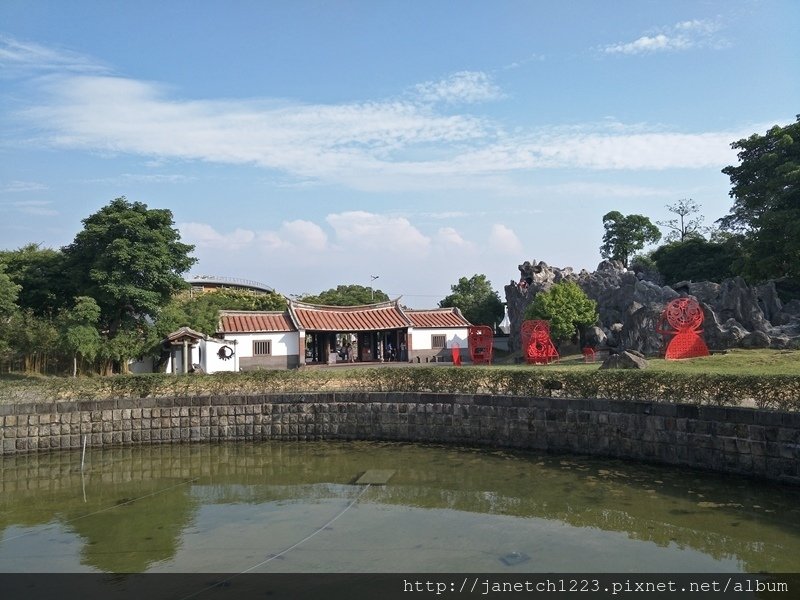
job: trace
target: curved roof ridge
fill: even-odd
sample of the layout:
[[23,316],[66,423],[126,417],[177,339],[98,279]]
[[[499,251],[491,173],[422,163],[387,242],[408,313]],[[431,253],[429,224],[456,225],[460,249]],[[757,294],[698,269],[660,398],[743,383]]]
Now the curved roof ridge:
[[229,315],[232,314],[274,314],[285,313],[287,309],[273,310],[258,310],[220,309],[219,312],[220,315],[225,314]]
[[358,305],[333,305],[315,304],[292,299],[289,304],[299,308],[314,310],[316,309],[329,310],[353,311],[360,310],[375,310],[395,306],[399,307],[400,296],[397,299],[368,304]]

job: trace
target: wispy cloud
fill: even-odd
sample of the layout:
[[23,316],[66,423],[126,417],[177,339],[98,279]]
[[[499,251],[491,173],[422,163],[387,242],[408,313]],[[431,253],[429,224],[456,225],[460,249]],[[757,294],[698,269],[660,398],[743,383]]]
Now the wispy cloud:
[[139,183],[151,183],[155,184],[170,183],[185,183],[193,181],[196,178],[180,174],[144,174],[124,173],[114,177],[98,178],[87,180],[88,183],[116,184]]
[[668,27],[661,28],[640,37],[632,41],[607,45],[601,49],[605,54],[622,54],[627,55],[648,54],[657,52],[678,51],[701,47],[720,47],[724,45],[724,41],[715,36],[721,27],[716,21],[706,20],[687,20]]
[[23,213],[36,216],[55,216],[60,213],[52,207],[52,201],[34,200],[27,200],[25,201],[0,201],[0,207],[5,206],[17,212]]
[[20,40],[8,35],[0,34],[0,73],[17,73],[21,71],[32,71],[37,72],[56,71],[61,72],[66,71],[80,73],[100,73],[109,72],[108,68],[93,58],[88,57],[70,50],[53,48],[30,42]]
[[[249,164],[269,170],[285,185],[333,184],[365,191],[390,191],[460,189],[489,189],[510,195],[520,193],[519,183],[508,177],[544,169],[646,170],[721,167],[735,159],[729,144],[748,132],[675,132],[662,125],[624,124],[611,119],[597,126],[507,131],[504,126],[487,118],[452,109],[452,103],[496,99],[503,95],[487,75],[466,70],[438,82],[427,82],[416,87],[417,97],[341,104],[313,104],[271,99],[220,100],[210,99],[180,99],[158,83],[100,74],[68,72],[42,80],[39,100],[19,114],[30,124],[30,143],[110,154],[135,154],[160,167],[173,160],[192,160],[231,164]],[[180,183],[188,179],[177,174],[120,174],[123,181]],[[701,22],[683,22],[672,29],[693,32],[712,27]]]
[[46,185],[37,182],[23,181],[16,180],[0,186],[0,193],[16,193],[38,191],[48,189]]
[[520,60],[514,61],[501,67],[504,70],[511,70],[516,69],[535,62],[541,62],[545,61],[545,55],[534,53],[524,59]]
[[451,104],[464,103],[469,104],[497,100],[505,97],[502,91],[493,81],[489,74],[479,71],[462,71],[453,74],[443,80],[425,82],[415,86],[414,91],[417,97],[424,102],[442,102]]

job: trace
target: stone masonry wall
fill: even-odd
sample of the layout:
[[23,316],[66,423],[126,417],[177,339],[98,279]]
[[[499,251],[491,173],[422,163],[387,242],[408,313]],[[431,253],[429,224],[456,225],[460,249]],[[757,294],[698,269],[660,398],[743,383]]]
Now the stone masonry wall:
[[29,452],[81,448],[84,435],[90,447],[170,443],[216,442],[234,440],[291,440],[362,439],[482,445],[618,457],[743,475],[800,485],[800,413],[751,409],[597,400],[413,393],[320,393],[184,398],[136,399],[0,405],[0,448],[4,455]]

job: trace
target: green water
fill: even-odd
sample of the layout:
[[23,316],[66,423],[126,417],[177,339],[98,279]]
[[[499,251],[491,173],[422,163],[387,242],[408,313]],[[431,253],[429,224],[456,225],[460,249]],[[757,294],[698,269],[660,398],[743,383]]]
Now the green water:
[[[83,474],[78,452],[0,458],[0,572],[576,572],[800,572],[800,489],[702,473],[590,458],[406,444],[309,442],[150,447],[88,451]],[[356,485],[362,473],[379,470],[390,477],[385,485]]]

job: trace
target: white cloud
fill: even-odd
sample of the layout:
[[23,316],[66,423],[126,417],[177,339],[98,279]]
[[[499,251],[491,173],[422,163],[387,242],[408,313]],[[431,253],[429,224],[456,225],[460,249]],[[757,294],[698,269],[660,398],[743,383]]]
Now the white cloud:
[[597,198],[633,198],[656,197],[670,198],[673,194],[671,190],[658,187],[654,187],[619,184],[611,184],[603,182],[589,181],[574,181],[565,183],[541,186],[538,190],[545,195],[576,197],[583,197],[589,200]]
[[27,71],[51,71],[94,72],[104,72],[108,69],[95,60],[75,52],[63,49],[56,49],[30,42],[22,41],[8,35],[0,34],[0,70],[8,72]]
[[524,59],[512,62],[502,67],[503,70],[511,70],[519,68],[533,62],[541,62],[545,61],[545,55],[535,53]]
[[399,254],[410,257],[418,258],[427,254],[431,244],[431,239],[424,235],[405,218],[387,216],[361,211],[350,211],[341,213],[328,215],[325,220],[334,230],[338,244],[353,249],[395,256]]
[[323,251],[327,248],[328,242],[328,236],[318,224],[305,220],[296,220],[292,221],[284,222],[278,232],[263,234],[273,245],[288,247],[303,252],[316,252]]
[[[467,115],[446,116],[431,114],[410,104],[392,102],[345,105],[278,105],[252,101],[184,101],[168,99],[158,87],[145,82],[105,77],[71,77],[53,86],[51,100],[25,112],[26,116],[47,132],[46,144],[105,152],[123,152],[153,157],[255,165],[284,172],[302,181],[318,180],[363,190],[431,189],[493,187],[504,183],[488,178],[508,172],[550,168],[651,169],[723,167],[733,159],[729,144],[743,135],[729,132],[671,133],[660,127],[648,133],[645,126],[606,125],[603,131],[588,132],[580,130],[507,134],[499,127]],[[427,156],[431,147],[438,148],[433,158]]]
[[[508,195],[524,193],[521,186],[509,176],[544,169],[579,169],[617,170],[721,168],[735,159],[729,143],[747,135],[750,130],[694,133],[673,132],[661,125],[630,124],[608,121],[601,128],[581,126],[541,131],[506,131],[502,125],[470,114],[439,114],[435,106],[397,100],[343,104],[307,104],[269,99],[240,100],[182,99],[156,83],[103,75],[76,74],[69,72],[43,80],[40,101],[21,113],[30,124],[31,135],[41,144],[108,154],[126,153],[145,157],[149,164],[160,166],[171,160],[191,160],[231,164],[249,164],[271,170],[280,185],[332,184],[369,192],[460,189],[484,189]],[[439,82],[418,85],[416,91],[433,102],[474,101],[497,98],[502,95],[486,73],[464,71]],[[126,180],[146,182],[180,182],[189,179],[179,175],[122,174]],[[687,20],[671,28],[685,36],[714,28],[710,23]]]
[[514,256],[518,256],[522,254],[523,248],[522,244],[514,231],[506,226],[501,224],[494,224],[491,228],[488,239],[489,247],[493,250],[498,253],[506,254]]
[[449,227],[443,227],[438,230],[436,238],[437,244],[445,249],[466,250],[471,250],[475,249],[475,244],[463,238],[459,232],[455,228]]
[[231,232],[227,233],[220,233],[210,225],[202,223],[191,222],[178,224],[178,228],[181,233],[182,240],[187,243],[196,245],[198,249],[202,248],[221,249],[236,251],[248,246],[257,238],[255,232],[249,230],[238,228]]
[[416,96],[424,102],[442,102],[451,104],[462,103],[475,103],[502,99],[504,95],[501,90],[492,80],[489,74],[478,71],[462,71],[453,74],[443,80],[426,82],[416,85],[414,89]]
[[14,180],[0,188],[0,193],[13,193],[37,191],[48,189],[46,185],[36,182]]
[[194,180],[196,178],[180,174],[138,174],[124,173],[115,177],[99,178],[87,180],[88,183],[116,184],[137,183],[152,183],[156,184],[167,183],[186,183]]
[[624,54],[629,55],[644,54],[663,51],[676,51],[699,47],[717,47],[721,46],[721,40],[716,39],[715,34],[721,27],[716,21],[702,20],[687,20],[648,35],[644,35],[631,42],[613,44],[606,46],[601,50],[608,54]]
[[11,202],[10,205],[19,212],[31,215],[47,217],[60,215],[60,212],[51,207],[53,203],[50,201],[36,200],[29,200],[27,201],[21,201]]
[[30,121],[45,126],[48,143],[58,146],[109,152],[124,152],[154,157],[203,160],[222,163],[251,164],[287,172],[297,177],[355,181],[360,173],[377,172],[393,164],[389,156],[394,150],[426,144],[450,144],[483,139],[490,133],[480,119],[464,115],[446,116],[431,114],[412,104],[400,102],[368,103],[345,105],[290,105],[264,101],[185,101],[169,99],[158,85],[122,78],[77,76],[58,79],[50,84],[48,101],[23,113]]

